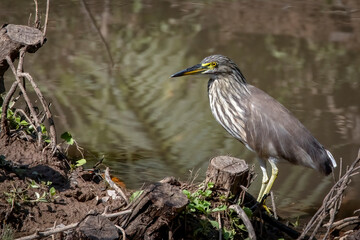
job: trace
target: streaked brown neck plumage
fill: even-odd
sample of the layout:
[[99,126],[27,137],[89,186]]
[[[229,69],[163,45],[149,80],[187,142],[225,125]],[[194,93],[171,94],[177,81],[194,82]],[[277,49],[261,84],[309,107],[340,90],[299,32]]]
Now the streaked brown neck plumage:
[[[246,108],[250,94],[246,81],[239,69],[235,66],[232,73],[212,75],[208,83],[208,94],[212,113],[217,121],[234,137],[247,145],[246,139],[245,122],[246,115],[245,111],[239,111]],[[235,113],[234,109],[239,109]],[[244,105],[240,108],[238,106],[240,105]]]

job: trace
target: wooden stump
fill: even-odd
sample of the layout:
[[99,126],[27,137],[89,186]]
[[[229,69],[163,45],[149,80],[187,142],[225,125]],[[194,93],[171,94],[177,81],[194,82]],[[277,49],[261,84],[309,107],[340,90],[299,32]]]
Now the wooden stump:
[[178,185],[180,185],[173,177],[151,185],[147,187],[137,200],[133,202],[130,206],[133,210],[130,216],[122,216],[118,221],[119,225],[125,230],[127,236],[131,239],[167,239],[172,221],[180,212],[182,212],[188,203],[187,197],[183,194]]
[[214,188],[221,191],[228,197],[232,195],[236,197],[242,192],[241,185],[247,187],[249,183],[250,175],[249,167],[244,160],[238,159],[233,157],[225,156],[218,156],[211,160],[206,173],[206,179],[205,181],[206,185],[210,182],[214,183]]

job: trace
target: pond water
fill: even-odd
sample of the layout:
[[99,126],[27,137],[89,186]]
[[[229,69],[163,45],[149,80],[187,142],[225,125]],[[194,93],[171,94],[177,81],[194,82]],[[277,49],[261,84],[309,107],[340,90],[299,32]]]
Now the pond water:
[[[266,2],[260,1],[173,1],[169,0],[99,1],[92,0],[82,1],[57,0],[51,2],[47,42],[37,53],[26,57],[26,68],[34,77],[52,105],[59,136],[63,131],[69,131],[84,149],[90,166],[105,155],[105,164],[131,188],[141,187],[144,182],[156,181],[170,175],[184,180],[198,172],[198,181],[203,180],[209,160],[216,155],[229,155],[244,159],[250,164],[256,164],[255,171],[260,174],[256,156],[228,134],[214,119],[209,108],[206,77],[192,77],[169,79],[170,75],[180,70],[198,63],[205,57],[212,54],[222,54],[228,56],[236,62],[249,82],[268,93],[288,108],[334,156],[338,162],[342,159],[344,165],[349,165],[355,160],[360,143],[360,23],[360,13],[350,11],[360,7],[356,1],[348,1],[346,6],[333,5],[327,1],[320,3],[289,1]],[[287,216],[298,216],[314,213],[333,183],[332,177],[325,177],[313,170],[284,163],[279,165],[279,176],[273,188],[278,208]],[[28,0],[8,1],[2,0],[0,4],[0,18],[2,23],[26,24],[34,8],[33,2]],[[356,176],[348,190],[342,211],[350,213],[360,207],[360,177]],[[256,195],[259,189],[261,176],[251,185],[250,192]],[[40,1],[40,10],[44,12],[45,1]],[[338,167],[335,172],[336,180],[340,171]]]

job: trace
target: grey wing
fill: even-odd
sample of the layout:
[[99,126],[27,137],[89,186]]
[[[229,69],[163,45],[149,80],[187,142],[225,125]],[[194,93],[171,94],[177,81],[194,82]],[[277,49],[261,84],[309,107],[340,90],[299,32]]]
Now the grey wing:
[[327,153],[323,146],[319,143],[303,125],[300,121],[293,116],[286,108],[270,96],[254,86],[248,85],[251,92],[250,100],[248,104],[249,114],[246,126],[249,146],[262,158],[266,159],[270,157],[274,157],[278,159],[284,159],[294,164],[298,164],[316,169],[326,174],[330,173],[332,168],[330,166],[331,162]]

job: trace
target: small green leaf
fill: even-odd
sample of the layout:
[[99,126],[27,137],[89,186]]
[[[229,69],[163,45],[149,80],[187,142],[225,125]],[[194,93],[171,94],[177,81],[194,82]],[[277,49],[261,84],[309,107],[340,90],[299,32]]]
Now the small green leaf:
[[39,126],[41,126],[41,130],[42,134],[46,134],[47,132],[47,131],[46,127],[42,124]]
[[131,202],[137,199],[143,192],[143,190],[138,190],[140,191],[135,191],[131,196],[129,200]]
[[185,194],[190,200],[191,194],[188,190],[187,190],[185,189],[182,191],[184,195]]
[[217,221],[209,220],[209,221],[214,228],[219,229],[219,223]]
[[243,209],[247,216],[250,218],[252,217],[253,213],[251,209],[246,207],[243,207]]
[[205,193],[204,191],[203,196],[208,197],[210,197],[212,193],[212,191],[208,189],[209,190],[205,190]]
[[236,235],[235,229],[227,230],[225,227],[223,230],[223,236],[225,240],[234,239],[235,233]]
[[49,192],[50,196],[54,196],[56,193],[56,191],[54,187],[51,187],[49,190]]
[[86,159],[81,159],[77,161],[76,160],[76,165],[74,166],[78,167],[83,165],[86,164]]
[[212,208],[212,212],[223,211],[224,211],[228,208],[227,207],[226,205],[222,205],[220,206],[213,209]]
[[30,184],[30,187],[33,188],[39,188],[40,187],[33,179]]
[[69,132],[63,132],[65,133],[61,134],[61,138],[65,140],[69,145],[73,145],[74,141],[74,140],[72,136]]
[[208,189],[212,189],[214,187],[214,183],[210,182],[209,181],[207,185]]

